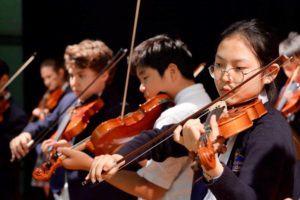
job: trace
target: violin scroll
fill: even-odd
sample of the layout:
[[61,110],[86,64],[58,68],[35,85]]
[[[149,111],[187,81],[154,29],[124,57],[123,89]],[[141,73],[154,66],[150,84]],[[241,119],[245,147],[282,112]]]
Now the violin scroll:
[[43,163],[41,167],[35,168],[32,174],[32,177],[37,180],[40,181],[49,181],[49,180],[57,168],[61,166],[61,164],[62,160],[59,157],[57,153],[58,152],[56,152],[51,155],[49,160],[47,162]]

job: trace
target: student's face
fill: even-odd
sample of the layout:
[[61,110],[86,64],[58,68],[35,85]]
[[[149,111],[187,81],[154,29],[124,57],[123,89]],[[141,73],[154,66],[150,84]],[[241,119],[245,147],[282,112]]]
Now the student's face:
[[164,90],[165,81],[164,77],[161,77],[158,71],[152,68],[148,67],[138,67],[137,70],[137,76],[140,81],[140,85],[139,90],[143,93],[146,100],[156,95],[160,92],[163,92]]
[[[69,66],[67,69],[69,76],[69,82],[72,89],[74,93],[78,96],[80,95],[82,91],[84,91],[91,82],[96,78],[97,74],[96,72],[89,68],[81,69],[75,66]],[[108,77],[108,72],[104,72],[101,76],[97,78],[97,80],[78,98],[83,101],[96,94],[102,93],[105,87],[105,84]]]
[[297,67],[300,67],[300,56],[293,56],[293,60],[292,58],[291,62],[287,62],[287,63],[283,65],[283,68],[285,73],[288,78],[293,79],[293,81],[298,82],[299,84],[300,80],[300,73],[299,68],[296,72]]
[[[215,59],[215,64],[219,66],[224,70],[232,69],[233,68],[239,68],[236,70],[241,70],[246,73],[252,71],[252,72],[244,76],[244,80],[245,80],[259,70],[260,64],[256,56],[251,48],[245,43],[245,39],[237,35],[233,35],[228,38],[224,39],[219,45],[217,51]],[[261,75],[259,75],[238,89],[235,95],[227,100],[227,103],[230,105],[243,102],[255,97],[261,92],[264,86],[264,80]],[[239,84],[229,79],[228,73],[223,73],[219,79],[215,78],[215,84],[219,94],[222,95],[233,88]]]
[[41,77],[43,80],[44,84],[47,88],[48,90],[52,91],[61,86],[62,86],[64,77],[63,70],[61,70],[57,72],[55,72],[51,66],[43,66],[40,71]]

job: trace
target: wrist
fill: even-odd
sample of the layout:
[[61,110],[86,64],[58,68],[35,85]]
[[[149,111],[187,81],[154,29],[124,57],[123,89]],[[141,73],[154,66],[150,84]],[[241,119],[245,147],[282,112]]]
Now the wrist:
[[87,164],[83,167],[85,171],[89,171],[92,165],[93,159],[92,157],[88,156],[87,155],[86,160],[87,161],[83,162]]
[[203,168],[203,175],[206,180],[206,181],[210,182],[215,179],[219,178],[222,174],[224,170],[224,167],[223,166],[217,158],[216,165],[217,166],[213,169],[209,170],[205,170],[205,168]]

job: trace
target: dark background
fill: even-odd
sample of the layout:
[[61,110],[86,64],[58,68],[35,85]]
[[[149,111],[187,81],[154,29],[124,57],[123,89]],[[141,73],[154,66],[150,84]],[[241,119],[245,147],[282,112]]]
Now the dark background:
[[[25,0],[23,4],[23,31],[24,59],[28,58],[35,51],[39,54],[30,67],[24,72],[25,106],[26,111],[30,113],[33,107],[37,105],[38,101],[45,89],[39,74],[39,64],[46,57],[62,57],[66,45],[77,43],[84,39],[101,39],[116,52],[121,48],[130,48],[136,4],[136,0]],[[219,0],[141,0],[141,5],[135,43],[136,45],[142,41],[157,34],[165,33],[180,37],[190,48],[194,56],[195,66],[202,62],[212,63],[216,41],[222,30],[235,21],[248,18],[258,18],[268,23],[276,29],[281,39],[285,38],[290,31],[299,31],[300,25],[300,7],[297,0],[229,0],[223,1]],[[119,92],[123,93],[126,72],[127,68],[126,59],[123,59],[119,65],[113,85]],[[131,77],[129,87],[128,101],[136,104],[145,102],[142,96],[138,91],[139,82],[135,77]],[[213,83],[206,69],[197,77],[197,81],[203,82],[212,99],[216,97]]]

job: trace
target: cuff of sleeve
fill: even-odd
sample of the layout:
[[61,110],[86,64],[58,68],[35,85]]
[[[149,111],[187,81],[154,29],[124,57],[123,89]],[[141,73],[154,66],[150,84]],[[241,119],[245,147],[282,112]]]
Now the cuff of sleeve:
[[224,169],[221,175],[217,176],[218,177],[213,177],[208,174],[204,171],[203,172],[204,182],[209,185],[214,183],[222,177],[226,168],[223,163],[221,163],[224,168]]

